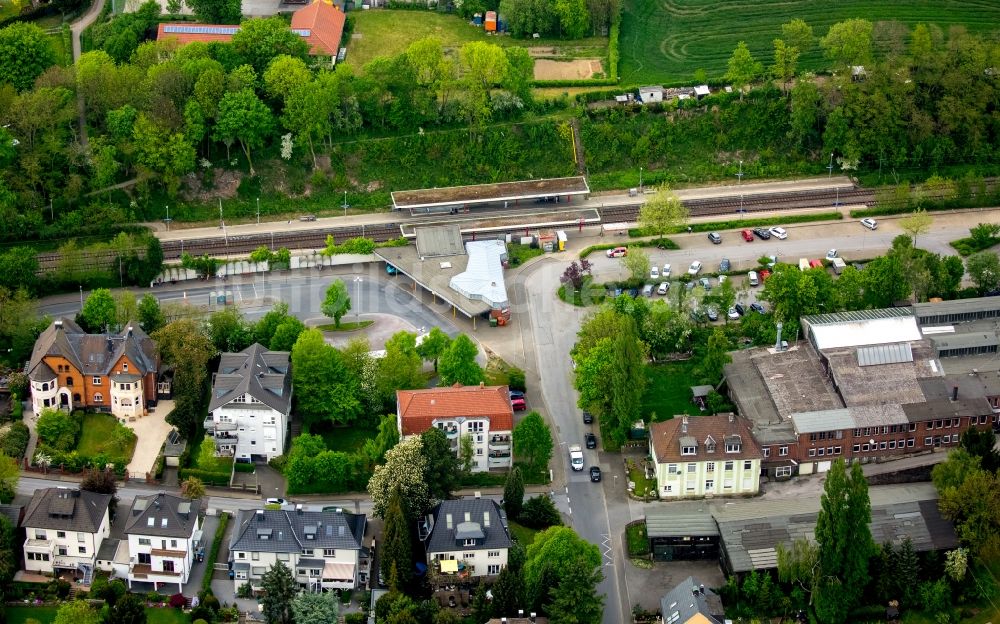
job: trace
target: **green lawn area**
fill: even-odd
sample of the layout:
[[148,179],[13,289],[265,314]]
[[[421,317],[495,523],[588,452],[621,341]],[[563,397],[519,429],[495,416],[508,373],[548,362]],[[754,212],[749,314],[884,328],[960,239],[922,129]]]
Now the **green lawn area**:
[[510,266],[517,266],[533,258],[545,254],[544,250],[540,248],[517,244],[508,244],[507,249]]
[[655,421],[667,420],[678,414],[699,415],[703,413],[691,401],[690,388],[693,384],[695,363],[693,359],[646,366],[647,385],[642,401],[642,414],[644,418],[656,413]]
[[88,413],[84,415],[77,449],[81,455],[92,456],[103,452],[112,457],[122,457],[127,461],[131,459],[135,449],[135,438],[127,445],[123,446],[115,443],[112,439],[112,433],[119,422],[113,415],[101,413]]
[[[620,73],[622,84],[691,81],[696,70],[703,69],[709,77],[720,77],[725,74],[728,59],[739,41],[745,41],[753,55],[766,66],[772,64],[772,40],[781,36],[780,25],[799,17],[811,25],[817,37],[823,37],[832,24],[850,18],[864,18],[874,22],[898,20],[910,27],[918,23],[937,24],[946,34],[950,25],[962,24],[971,32],[992,32],[1000,21],[1000,3],[973,3],[956,0],[900,0],[874,3],[861,0],[848,0],[832,3],[815,0],[738,0],[727,2],[712,0],[675,0],[671,2],[654,2],[647,0],[625,0],[620,43],[621,54]],[[800,57],[800,69],[814,70],[828,67],[818,47]],[[878,42],[881,28],[876,24],[875,36]]]
[[641,556],[649,553],[649,546],[646,525],[643,521],[643,523],[633,525],[626,527],[626,534],[629,556]]
[[360,449],[368,439],[375,438],[378,434],[377,426],[365,428],[361,427],[346,427],[316,426],[311,429],[310,433],[321,436],[329,450],[350,453]]
[[352,331],[362,329],[370,326],[375,322],[372,320],[366,320],[358,322],[342,322],[338,328],[334,323],[320,325],[316,327],[322,331],[337,332]]
[[0,0],[0,19],[4,19],[11,16],[15,15],[17,11],[13,3],[9,1],[4,0]]
[[636,496],[643,497],[648,495],[655,496],[656,492],[656,479],[647,479],[641,467],[633,462],[629,461],[628,470],[628,476],[629,480],[635,483],[634,493]]
[[508,521],[509,528],[514,538],[516,538],[519,543],[526,547],[532,543],[538,531],[536,530],[525,527],[513,521]]
[[427,36],[437,36],[446,48],[454,48],[473,41],[488,41],[503,46],[514,45],[556,47],[560,56],[582,58],[604,58],[607,54],[607,38],[595,37],[573,41],[545,39],[533,40],[522,40],[507,36],[500,37],[487,35],[482,28],[475,27],[456,15],[450,15],[429,11],[425,12],[408,10],[380,10],[376,11],[356,11],[351,14],[355,26],[348,47],[347,61],[358,69],[377,56],[394,56],[404,51],[410,43]]
[[[34,619],[44,624],[49,624],[54,621],[58,609],[54,607],[27,607],[15,606],[6,608],[6,618],[7,624],[24,624],[29,619]],[[189,620],[188,616],[178,609],[166,608],[146,608],[147,624],[187,624]]]

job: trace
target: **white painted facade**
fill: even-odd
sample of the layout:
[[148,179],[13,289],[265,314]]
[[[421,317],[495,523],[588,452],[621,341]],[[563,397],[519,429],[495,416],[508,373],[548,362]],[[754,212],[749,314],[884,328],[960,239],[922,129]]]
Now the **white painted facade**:
[[[32,380],[30,384],[32,403],[32,409],[35,414],[40,414],[43,409],[53,408],[57,408],[61,402],[58,396],[61,392],[56,379],[44,381],[36,381]],[[71,411],[73,407],[72,400],[72,395],[66,388],[62,388],[62,393],[66,395],[66,400]]]
[[111,408],[112,414],[119,418],[142,417],[144,410],[142,380],[134,381],[118,381],[111,379]]
[[[134,581],[152,583],[158,588],[160,584],[177,584],[179,593],[188,580],[194,560],[195,551],[202,535],[199,518],[194,520],[191,535],[186,537],[167,537],[136,533],[132,533],[127,536],[128,560],[129,565],[127,579],[130,589]],[[124,539],[119,548],[126,545]]]
[[658,492],[661,499],[713,496],[751,495],[759,493],[760,459],[741,459],[738,452],[735,457],[726,457],[726,452],[718,453],[718,457],[707,460],[699,460],[693,457],[691,461],[665,462],[657,462],[655,451],[652,455],[658,487]]
[[[512,431],[490,431],[490,418],[471,418],[463,417],[436,419],[432,420],[432,426],[442,430],[448,439],[452,450],[460,457],[462,436],[469,436],[472,442],[473,454],[472,472],[484,472],[494,469],[510,469],[512,465]],[[397,413],[397,429],[402,432],[401,416]],[[404,439],[414,437],[414,435],[404,436]]]
[[109,513],[106,509],[97,533],[26,527],[26,538],[24,546],[25,571],[46,574],[53,574],[55,569],[77,569],[81,564],[93,567],[102,542],[110,536],[110,518]]
[[284,452],[287,427],[287,415],[271,408],[247,393],[212,411],[211,420],[214,425],[214,432],[218,454],[222,456],[231,456],[238,460],[250,461],[256,455],[265,456],[268,461]]
[[467,569],[472,577],[493,576],[498,575],[501,569],[507,565],[508,555],[508,549],[502,548],[493,550],[481,549],[429,553],[433,560],[455,560],[465,563]]
[[[310,591],[337,589],[353,589],[366,585],[368,572],[367,560],[363,563],[360,559],[358,550],[350,549],[304,549],[299,553],[285,553],[234,551],[231,556],[234,562],[234,591],[238,591],[242,585],[249,583],[255,592],[262,589],[262,577],[271,566],[280,561],[291,570],[296,582],[304,588]],[[336,570],[338,574],[328,576],[324,574],[328,564],[344,564],[331,566],[331,571]],[[323,566],[314,565],[307,560],[323,560]],[[349,566],[351,573],[349,577],[341,572],[348,572],[348,568],[342,566]]]

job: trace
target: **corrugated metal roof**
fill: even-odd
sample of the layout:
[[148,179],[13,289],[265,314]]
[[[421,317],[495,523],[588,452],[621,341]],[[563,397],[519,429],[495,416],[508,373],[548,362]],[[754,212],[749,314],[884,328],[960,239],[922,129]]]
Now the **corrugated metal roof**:
[[858,364],[863,367],[875,365],[901,363],[913,361],[913,355],[911,347],[909,343],[896,343],[857,348],[857,354]]
[[708,509],[701,513],[677,513],[669,505],[656,508],[649,508],[646,515],[647,536],[651,538],[658,537],[685,536],[719,536],[719,528]]
[[845,408],[796,413],[790,416],[796,432],[800,434],[843,429],[850,429],[854,427],[854,420],[851,416],[849,410]]
[[981,331],[983,332],[973,332],[943,335],[935,335],[930,338],[935,347],[940,351],[944,351],[957,349],[996,346],[1000,345],[1000,339],[995,332]]
[[951,314],[971,314],[989,311],[1000,310],[1000,297],[981,297],[979,298],[962,299],[930,303],[932,302],[918,303],[912,306],[914,314],[919,318],[926,318]]
[[836,324],[880,319],[909,317],[913,316],[913,312],[909,308],[904,307],[900,308],[889,308],[853,311],[849,311],[803,316],[802,320],[807,322],[812,325]]

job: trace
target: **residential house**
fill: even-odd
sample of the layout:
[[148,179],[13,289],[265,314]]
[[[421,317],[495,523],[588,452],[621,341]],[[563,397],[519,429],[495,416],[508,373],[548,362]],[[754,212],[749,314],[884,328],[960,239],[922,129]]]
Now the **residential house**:
[[470,436],[473,452],[472,471],[479,472],[495,469],[509,469],[512,465],[512,445],[513,411],[507,386],[462,386],[458,384],[451,387],[420,390],[407,390],[397,391],[397,426],[402,440],[420,434],[432,427],[440,428],[450,441],[452,450],[459,454],[461,450],[461,437]]
[[474,577],[496,576],[507,563],[508,553],[512,543],[506,517],[498,503],[494,500],[477,497],[443,501],[433,508],[419,528],[421,537],[425,543],[426,557],[429,564],[434,566],[435,571],[443,575],[453,575],[459,579]]
[[761,450],[751,433],[749,422],[732,414],[691,417],[685,416],[650,424],[649,448],[653,461],[659,497],[663,499],[728,495],[750,495],[758,493],[761,461],[763,457]]
[[35,490],[25,512],[22,524],[27,535],[24,543],[25,571],[46,574],[66,572],[88,585],[92,577],[98,550],[110,534],[110,520],[109,507],[112,495],[59,487]]
[[[313,2],[292,14],[290,29],[309,44],[309,54],[313,56],[335,58],[338,52],[346,19],[345,13],[335,5],[324,0],[314,0]],[[198,24],[187,22],[174,23],[168,22],[159,24],[156,40],[173,39],[182,45],[193,42],[229,42],[240,29],[240,25]]]
[[127,581],[130,588],[134,582],[152,583],[156,590],[162,584],[177,584],[178,594],[189,579],[197,547],[202,537],[201,525],[199,516],[201,501],[185,499],[161,492],[153,495],[136,497],[125,523],[125,539],[120,542],[116,561],[126,560],[121,548],[127,548]]
[[256,343],[240,352],[222,354],[218,370],[214,377],[209,409],[210,417],[204,421],[204,429],[215,437],[217,455],[234,457],[238,461],[268,461],[284,452],[288,428],[292,394],[289,353],[268,350]]
[[352,589],[367,586],[372,554],[362,545],[367,521],[365,515],[336,511],[305,511],[299,504],[295,510],[242,510],[238,513],[230,544],[230,560],[234,574],[234,591],[248,583],[254,591],[262,590],[262,577],[278,561],[289,567],[298,585],[311,592],[336,589]]
[[121,419],[144,416],[147,408],[156,406],[158,395],[157,378],[160,362],[155,342],[136,324],[129,324],[120,333],[87,334],[73,320],[56,319],[37,339],[28,367],[33,409],[36,414],[49,407],[70,410],[86,408],[109,412]]
[[713,591],[696,578],[689,576],[661,598],[661,614],[663,624],[722,624],[724,620],[724,611],[720,597]]
[[664,98],[664,90],[662,86],[658,85],[654,85],[650,86],[644,86],[639,88],[638,97],[641,103],[646,104],[656,102],[662,102]]
[[525,616],[523,610],[520,610],[518,615],[513,617],[506,617],[492,618],[485,624],[548,624],[550,620],[546,617],[537,615],[536,613],[532,612]]

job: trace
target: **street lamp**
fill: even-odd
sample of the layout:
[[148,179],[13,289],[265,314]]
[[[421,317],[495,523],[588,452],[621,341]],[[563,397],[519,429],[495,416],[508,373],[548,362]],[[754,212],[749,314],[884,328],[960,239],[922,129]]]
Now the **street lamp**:
[[738,186],[740,190],[740,206],[739,211],[742,215],[743,211],[743,196],[742,192],[741,187],[742,178],[744,174],[742,169],[743,161],[739,161],[740,166],[739,171],[737,174],[738,180]]
[[165,206],[166,212],[166,218],[164,219],[167,229],[168,232],[169,230],[171,220],[169,216],[169,206],[167,205]]
[[344,194],[344,200],[342,206],[344,210],[344,215],[346,218],[347,214],[347,210],[349,206],[347,202],[347,192],[345,189]]
[[257,225],[261,224],[260,223],[260,198],[258,197],[256,201],[257,203],[257,211],[256,215],[257,219]]
[[639,166],[639,174],[640,172],[639,179],[639,192],[642,193],[643,191],[643,167]]
[[829,173],[828,174],[828,179],[832,178],[833,162],[834,155],[835,154],[831,153],[830,158],[830,162],[827,168],[828,168]]
[[[358,303],[360,299],[360,285],[363,279],[359,276],[356,276],[353,281],[354,281],[356,288],[356,294],[355,303]],[[359,325],[360,323],[359,315],[360,311],[358,307],[355,305],[356,317],[356,324]]]
[[82,283],[79,287],[80,298],[81,312],[84,304],[83,296]]

